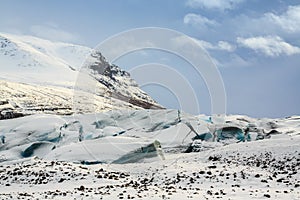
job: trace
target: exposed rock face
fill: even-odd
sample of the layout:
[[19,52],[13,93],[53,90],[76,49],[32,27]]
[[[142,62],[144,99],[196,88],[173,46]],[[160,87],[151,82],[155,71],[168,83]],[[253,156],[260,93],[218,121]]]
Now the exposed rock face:
[[[155,102],[151,97],[141,90],[139,88],[137,83],[131,78],[129,73],[123,70],[116,65],[108,63],[103,55],[99,51],[94,51],[91,55],[91,59],[86,59],[88,60],[85,67],[87,68],[90,74],[110,91],[110,97],[124,101],[141,108],[150,109],[162,109],[162,107]],[[92,60],[92,63],[89,63],[89,60]],[[93,60],[96,59],[96,61]]]

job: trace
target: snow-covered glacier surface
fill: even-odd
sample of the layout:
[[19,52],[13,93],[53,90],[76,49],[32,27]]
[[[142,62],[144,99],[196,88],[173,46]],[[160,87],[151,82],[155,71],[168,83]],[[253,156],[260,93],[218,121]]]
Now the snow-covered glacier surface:
[[174,110],[114,110],[109,112],[68,116],[38,114],[14,119],[0,121],[0,195],[1,199],[33,198],[42,199],[181,199],[212,199],[216,198],[227,199],[299,199],[300,140],[300,117],[295,116],[278,119],[256,119],[241,115],[219,116],[194,116]]

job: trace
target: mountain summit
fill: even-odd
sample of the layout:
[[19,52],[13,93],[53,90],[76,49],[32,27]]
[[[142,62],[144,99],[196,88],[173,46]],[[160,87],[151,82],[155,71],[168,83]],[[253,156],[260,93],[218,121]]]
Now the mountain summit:
[[65,43],[51,41],[30,36],[22,36],[0,33],[0,68],[1,72],[0,77],[0,118],[3,119],[38,113],[67,114],[80,113],[99,112],[114,109],[125,109],[129,108],[136,109],[144,108],[161,109],[162,107],[157,103],[147,94],[139,88],[136,82],[131,78],[129,73],[121,69],[117,66],[109,63],[101,53],[88,47]]

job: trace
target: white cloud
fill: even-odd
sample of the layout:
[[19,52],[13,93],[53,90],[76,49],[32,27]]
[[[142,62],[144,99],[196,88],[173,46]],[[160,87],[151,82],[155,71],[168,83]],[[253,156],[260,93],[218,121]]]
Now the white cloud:
[[239,4],[243,2],[245,0],[188,0],[187,3],[188,6],[194,8],[200,8],[211,9],[226,10],[233,9]]
[[235,46],[225,41],[219,41],[218,43],[218,47],[220,50],[224,50],[230,52],[234,51],[236,48]]
[[31,26],[30,30],[35,36],[54,41],[71,42],[78,42],[79,38],[77,35],[63,30],[58,27],[57,25],[53,24],[49,24],[45,25],[37,25]]
[[183,20],[185,24],[190,24],[196,26],[200,28],[204,28],[208,26],[213,26],[217,25],[217,22],[213,20],[211,20],[203,16],[196,14],[192,13],[188,13],[190,14],[185,15],[184,20]]
[[[183,48],[191,49],[193,45],[200,45],[204,50],[209,51],[206,53],[208,53],[212,62],[218,67],[244,67],[249,66],[252,64],[251,63],[241,57],[234,52],[236,48],[236,46],[228,42],[224,41],[220,41],[215,44],[202,40],[196,39],[197,38],[187,37],[189,38],[182,36],[181,37],[177,37],[173,38],[174,45],[175,43],[178,48],[185,49]],[[189,52],[196,55],[200,60],[200,54],[204,52],[194,51]],[[216,55],[221,55],[221,57],[217,56],[217,58]],[[211,53],[210,50],[214,50]],[[225,54],[222,53],[225,52]]]
[[220,41],[215,45],[209,42],[203,40],[199,40],[194,38],[195,41],[205,49],[208,50],[220,50],[229,52],[233,52],[236,48],[235,46],[225,41]]
[[299,54],[300,52],[300,48],[292,45],[286,42],[281,38],[278,36],[269,36],[263,37],[262,36],[258,37],[244,38],[239,37],[237,38],[237,42],[241,45],[248,48],[255,50],[256,52],[260,52],[266,55],[267,56],[274,57],[282,55],[288,55]]
[[300,32],[300,5],[296,6],[289,6],[286,12],[281,15],[276,15],[272,13],[267,13],[266,12],[265,17],[275,24],[280,26],[284,31],[292,33],[299,32]]

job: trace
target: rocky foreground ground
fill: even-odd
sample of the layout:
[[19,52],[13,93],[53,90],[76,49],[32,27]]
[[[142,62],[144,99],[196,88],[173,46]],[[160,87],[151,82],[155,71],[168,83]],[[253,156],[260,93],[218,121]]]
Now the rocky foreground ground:
[[183,153],[166,155],[166,160],[150,159],[140,163],[128,164],[109,164],[86,165],[55,161],[50,161],[34,158],[5,164],[0,166],[0,199],[7,199],[296,199],[300,199],[300,141],[299,137],[290,138],[285,137],[275,140],[270,140],[233,144],[202,152],[185,154]]

